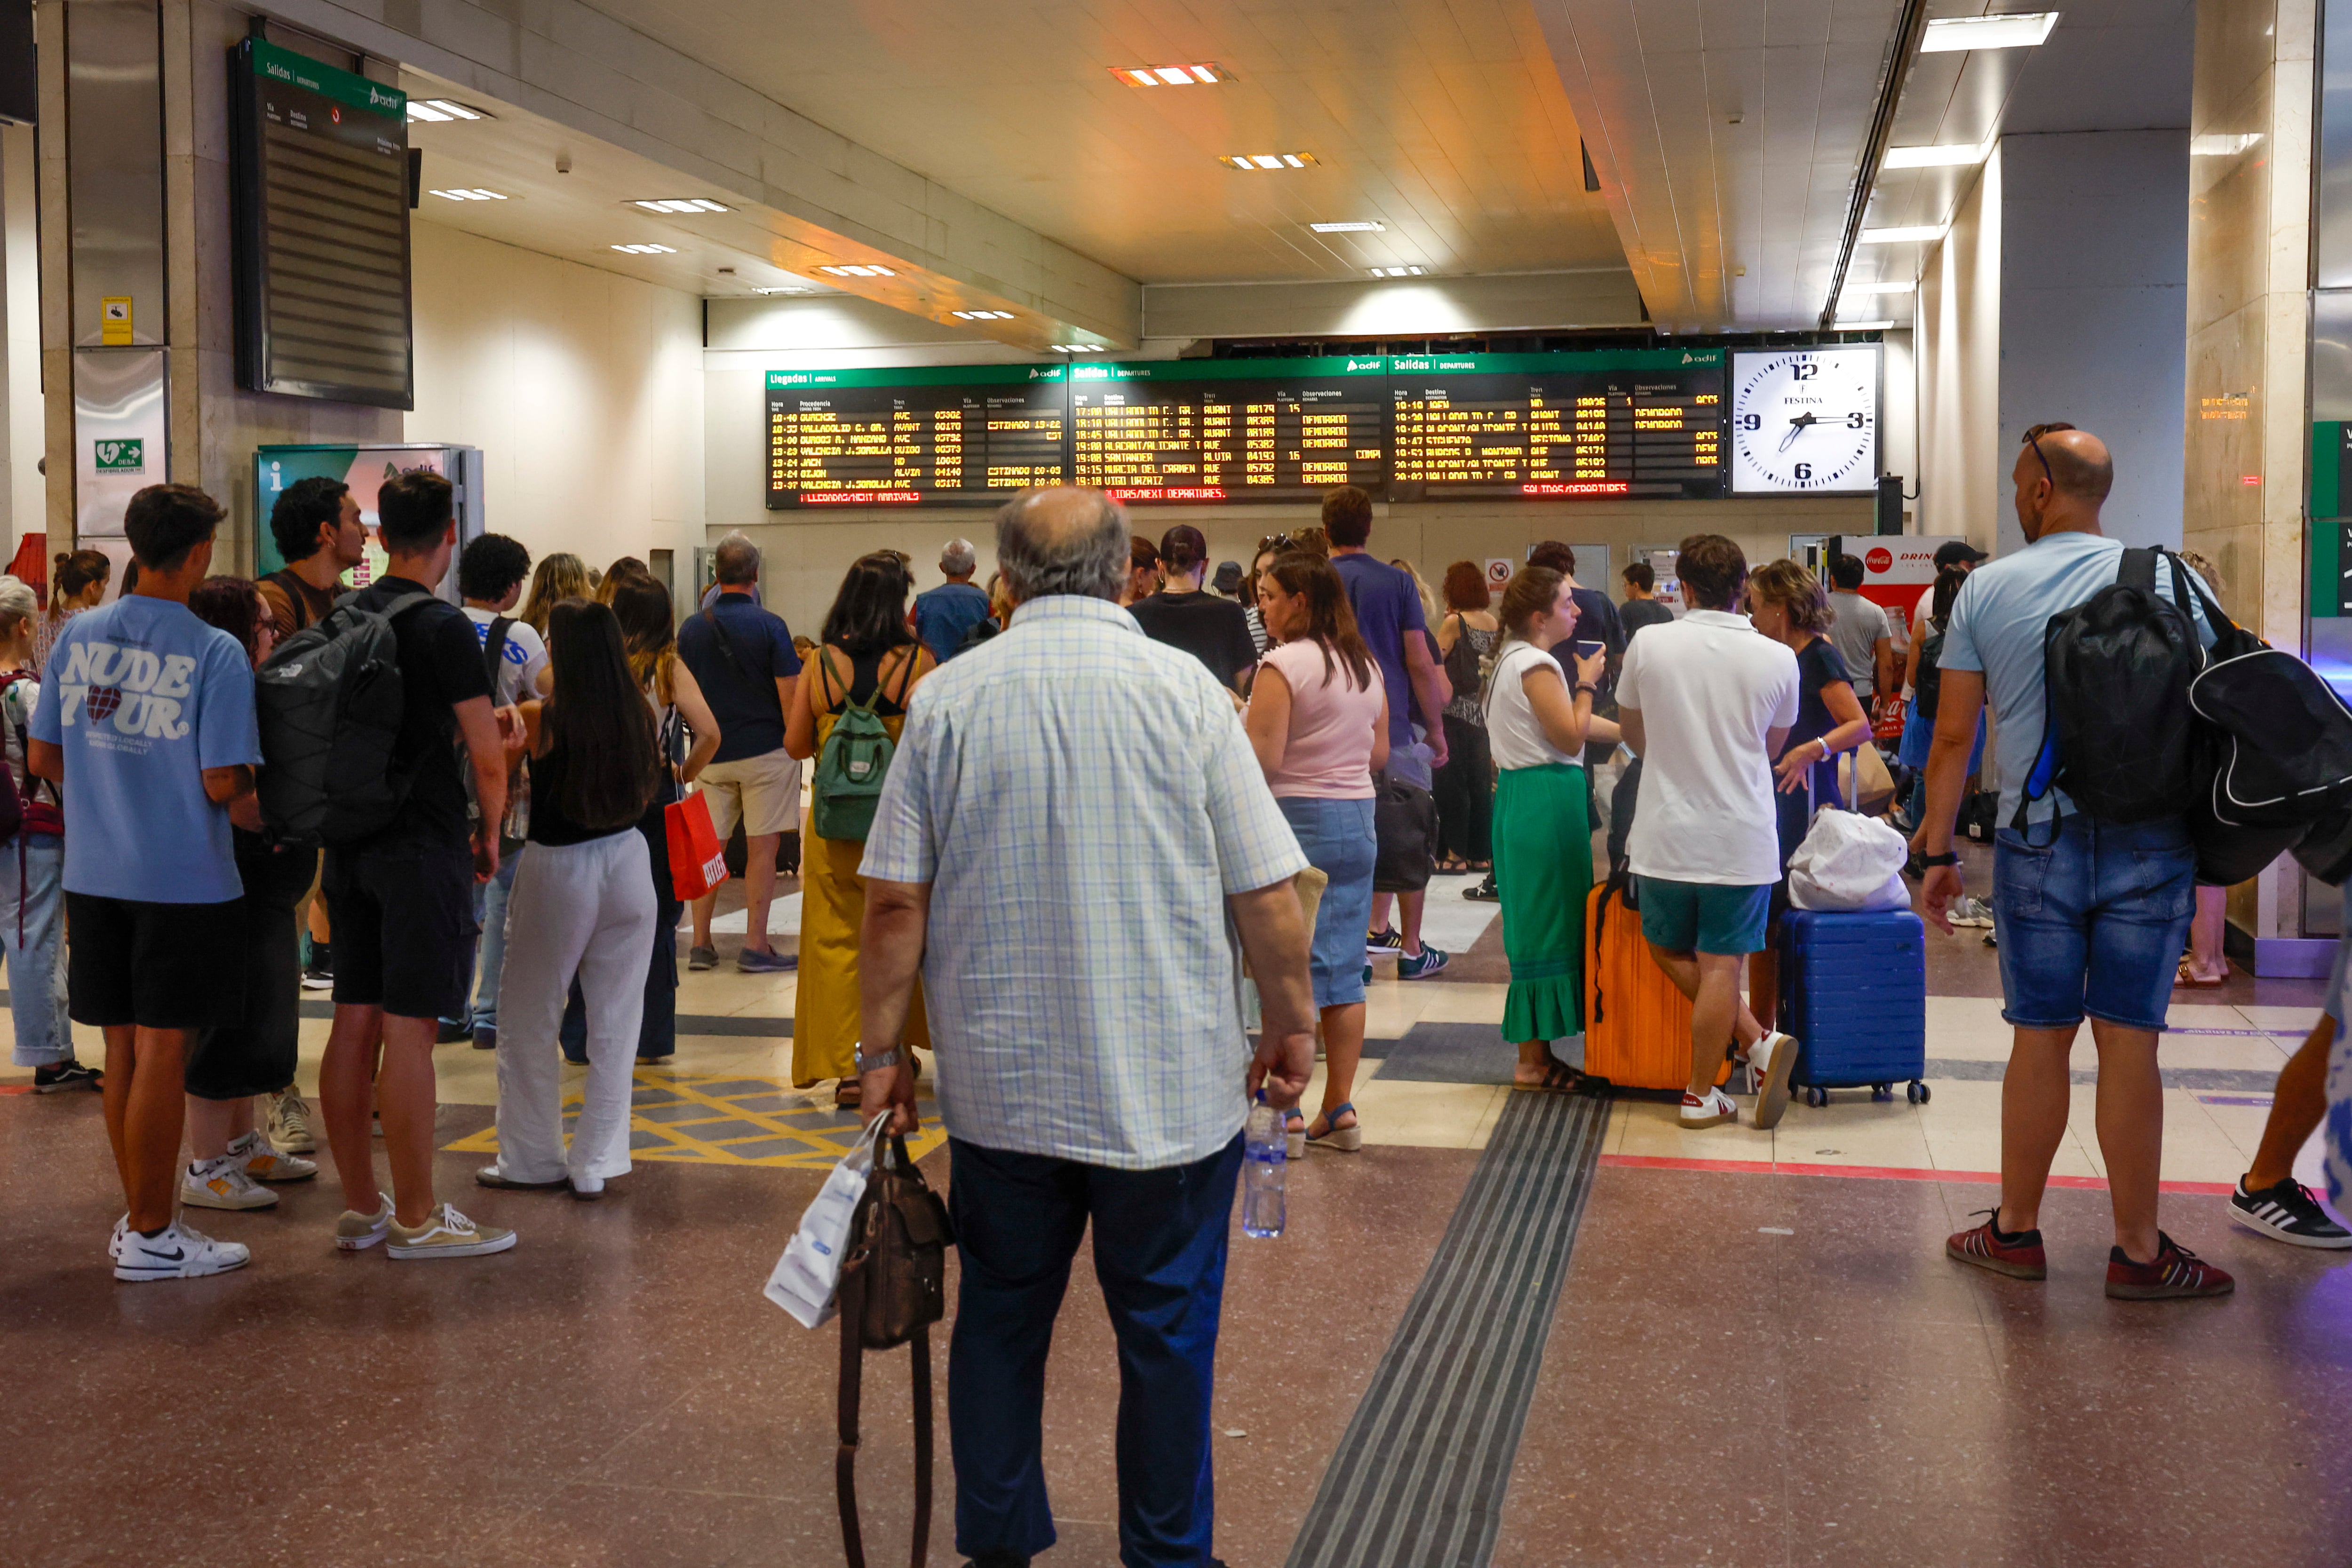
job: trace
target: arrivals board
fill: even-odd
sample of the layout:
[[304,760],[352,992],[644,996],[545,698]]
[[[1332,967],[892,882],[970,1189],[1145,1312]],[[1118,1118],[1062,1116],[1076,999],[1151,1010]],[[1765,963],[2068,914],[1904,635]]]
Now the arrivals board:
[[985,365],[878,370],[771,371],[766,374],[767,506],[771,508],[828,505],[894,505],[999,502],[1025,487],[1066,483],[1068,475],[1067,392],[1061,365]]
[[1392,420],[1391,500],[1490,497],[1555,498],[1716,498],[1722,496],[1724,357],[1721,350],[1641,350],[1519,355],[1391,356],[1387,361]]
[[1215,502],[1309,499],[1334,486],[1352,484],[1380,494],[1387,480],[1386,360],[1377,355],[1285,360],[1180,361],[1074,365],[1070,392],[1074,481],[1132,502]]

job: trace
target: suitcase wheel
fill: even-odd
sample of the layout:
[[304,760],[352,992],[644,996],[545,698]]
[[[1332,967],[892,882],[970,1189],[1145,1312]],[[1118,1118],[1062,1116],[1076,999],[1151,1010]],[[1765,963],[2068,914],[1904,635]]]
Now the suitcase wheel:
[[1906,1092],[1909,1103],[1916,1104],[1927,1103],[1930,1098],[1930,1088],[1923,1082],[1914,1081],[1909,1083]]
[[1886,1103],[1892,1101],[1892,1085],[1887,1083],[1874,1083],[1871,1089],[1873,1103]]
[[1804,1092],[1805,1102],[1810,1107],[1820,1108],[1828,1104],[1829,1096],[1827,1089],[1818,1086],[1808,1086]]

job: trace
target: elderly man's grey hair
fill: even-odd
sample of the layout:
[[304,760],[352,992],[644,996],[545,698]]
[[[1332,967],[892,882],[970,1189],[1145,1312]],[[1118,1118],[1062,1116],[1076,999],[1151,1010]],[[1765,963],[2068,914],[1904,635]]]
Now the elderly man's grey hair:
[[739,531],[725,536],[715,549],[714,570],[717,582],[727,587],[749,586],[757,580],[761,558],[758,547],[744,534]]
[[1016,599],[1024,602],[1050,595],[1078,595],[1115,601],[1126,579],[1129,542],[1125,509],[1099,490],[1058,487],[1026,491],[1005,505],[997,515],[997,550],[999,568]]
[[942,550],[939,564],[942,574],[955,578],[968,577],[975,571],[977,563],[976,549],[970,540],[959,538],[948,542]]

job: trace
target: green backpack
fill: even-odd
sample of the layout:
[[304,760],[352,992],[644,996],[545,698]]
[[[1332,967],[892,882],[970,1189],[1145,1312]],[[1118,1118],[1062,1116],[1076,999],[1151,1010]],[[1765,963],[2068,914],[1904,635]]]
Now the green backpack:
[[[812,825],[817,836],[834,841],[860,841],[867,839],[895,747],[884,720],[874,709],[881,693],[878,682],[875,692],[863,703],[847,698],[816,758],[813,789]],[[830,674],[821,674],[821,683],[829,692]],[[820,672],[826,670],[820,654]]]

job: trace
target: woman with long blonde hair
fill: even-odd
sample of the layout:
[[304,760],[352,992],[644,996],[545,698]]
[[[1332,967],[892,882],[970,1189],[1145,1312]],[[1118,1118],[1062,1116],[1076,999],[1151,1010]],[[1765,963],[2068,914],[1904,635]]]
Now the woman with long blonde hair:
[[541,559],[536,568],[520,618],[532,627],[545,642],[550,613],[554,606],[567,599],[591,599],[595,591],[584,562],[575,553],[555,552]]

